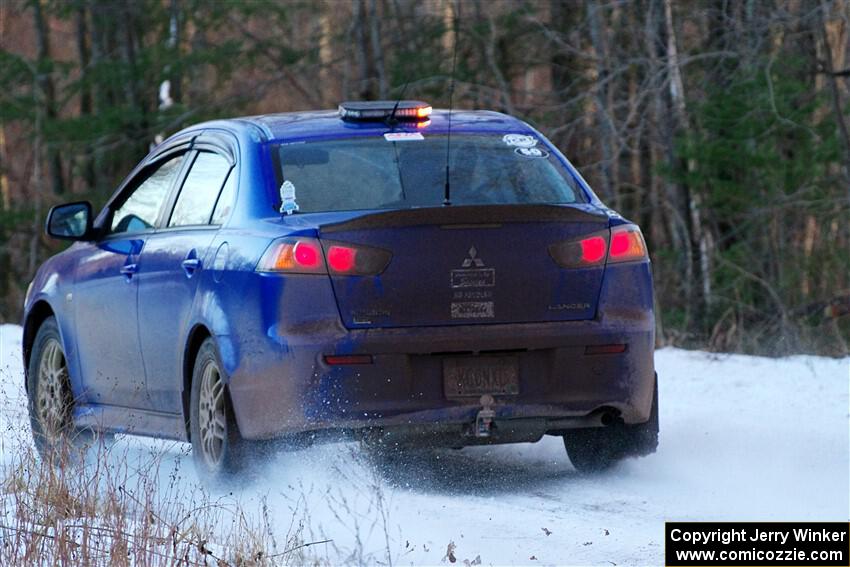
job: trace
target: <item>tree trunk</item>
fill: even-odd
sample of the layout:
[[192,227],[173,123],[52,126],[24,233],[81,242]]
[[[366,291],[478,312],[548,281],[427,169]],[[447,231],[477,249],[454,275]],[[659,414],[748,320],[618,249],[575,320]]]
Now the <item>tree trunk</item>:
[[[835,74],[836,64],[827,27],[826,14],[830,6],[822,0],[820,14],[820,32],[825,57],[822,63],[827,76],[833,113],[843,148],[844,160],[843,172],[848,188],[848,197],[850,197],[850,135],[844,110],[844,106],[837,78]],[[839,62],[838,67],[843,67],[843,62]]]
[[357,87],[357,92],[358,98],[366,100],[374,98],[374,92],[370,81],[369,53],[366,36],[365,23],[366,18],[363,0],[355,0],[353,3],[353,12],[352,21],[354,40],[354,55],[359,73],[359,81]]
[[[183,11],[183,7],[184,3],[179,0],[171,0],[169,8],[169,36],[168,45],[178,63],[181,57],[181,46],[183,38],[183,24],[184,20]],[[179,64],[177,65],[169,66],[170,95],[173,102],[177,104],[181,103],[183,99],[182,81],[183,79]]]
[[[107,28],[114,19],[108,13],[101,0],[89,0],[88,20],[91,38],[90,62],[91,68],[98,69],[104,62],[105,54],[109,52],[108,35]],[[98,192],[107,192],[107,182],[112,176],[111,168],[99,140],[95,140],[92,147],[95,188]],[[116,86],[103,81],[95,81],[92,86],[92,110],[99,113],[105,112],[114,100],[112,89]]]
[[33,95],[36,105],[33,144],[32,152],[33,156],[33,165],[32,176],[30,185],[32,189],[32,202],[34,207],[32,227],[32,234],[30,240],[27,275],[29,280],[34,276],[38,263],[40,236],[42,224],[42,202],[44,191],[44,180],[42,172],[42,161],[44,156],[43,141],[44,120],[46,113],[45,94],[37,77],[33,85]]
[[377,9],[377,0],[370,0],[369,8],[370,34],[373,61],[377,79],[377,90],[379,99],[386,99],[388,96],[388,84],[385,67],[381,35],[381,31],[380,20]]
[[453,0],[443,0],[442,13],[442,20],[445,31],[442,38],[443,49],[446,57],[451,58],[454,52],[457,39],[454,21],[459,16],[457,12],[458,7],[454,4]]
[[7,160],[5,133],[5,127],[0,124],[0,212],[10,210],[11,206],[11,199],[10,195],[6,164]]
[[[55,89],[51,75],[52,69],[50,58],[50,36],[43,10],[42,0],[34,0],[32,4],[37,50],[37,83],[42,95],[38,99],[40,104],[44,105],[44,121],[52,121],[57,117]],[[47,142],[47,156],[52,187],[55,194],[60,195],[65,192],[65,185],[63,177],[61,156],[59,150],[53,144]]]
[[694,268],[689,227],[687,221],[687,214],[678,185],[670,181],[666,181],[657,173],[663,165],[672,165],[674,157],[675,121],[669,110],[669,97],[665,96],[664,88],[666,73],[667,50],[663,39],[665,27],[663,14],[659,14],[663,9],[658,0],[650,0],[646,14],[645,41],[650,63],[649,72],[651,77],[652,99],[650,105],[650,128],[651,134],[649,138],[650,169],[653,173],[654,190],[659,194],[663,193],[663,209],[666,215],[672,246],[679,261],[673,267],[679,284],[674,293],[678,300],[677,305],[681,308],[683,315],[682,327],[687,328],[691,325],[691,316],[694,299],[693,288]]
[[[488,32],[487,37],[484,41],[484,58],[498,86],[501,95],[500,105],[502,110],[511,115],[515,115],[516,111],[513,104],[511,87],[500,67],[496,52],[497,46],[497,35],[498,31],[494,15],[492,10],[487,10],[487,28]],[[476,0],[476,6],[480,9],[481,4],[480,0]]]
[[140,91],[139,76],[137,61],[137,42],[135,25],[137,5],[131,3],[114,7],[119,12],[121,17],[119,26],[119,47],[124,66],[124,74],[123,93],[126,103],[130,109],[130,121],[127,130],[131,151],[137,156],[141,156],[148,152],[148,134],[145,130],[145,108]]
[[[704,313],[710,308],[712,301],[712,280],[710,258],[710,238],[704,225],[701,202],[702,198],[697,188],[684,185],[683,190],[689,216],[693,241],[697,248],[697,255],[699,259],[699,271]],[[671,0],[664,0],[664,13],[667,41],[667,65],[670,96],[676,117],[675,129],[687,132],[690,128],[686,106],[683,82],[679,62],[675,29],[673,21],[672,6]],[[686,165],[688,173],[693,173],[695,169],[694,159],[689,159]]]
[[[333,13],[328,10],[323,10],[319,20],[320,39],[319,40],[319,95],[322,105],[325,106],[330,102],[328,94],[336,90],[333,84],[334,75],[331,73],[334,55],[332,43],[334,27],[332,20]],[[342,99],[347,99],[347,66],[343,65],[343,84],[342,89],[343,95]]]
[[611,61],[606,35],[608,26],[603,24],[600,13],[604,8],[593,0],[587,0],[586,6],[592,50],[596,63],[592,75],[595,84],[593,88],[594,92],[596,124],[599,129],[598,139],[601,152],[600,165],[601,193],[609,205],[619,210],[621,206],[618,189],[618,157],[616,135],[613,119],[613,107],[610,95],[612,88],[609,66]]
[[[87,0],[78,0],[75,15],[77,52],[80,69],[80,80],[82,85],[80,91],[80,105],[79,114],[81,118],[91,116],[93,107],[91,89],[88,80],[89,76],[90,54],[88,42],[88,19],[86,6]],[[80,166],[87,192],[96,187],[96,175],[93,156],[89,146],[81,150]]]

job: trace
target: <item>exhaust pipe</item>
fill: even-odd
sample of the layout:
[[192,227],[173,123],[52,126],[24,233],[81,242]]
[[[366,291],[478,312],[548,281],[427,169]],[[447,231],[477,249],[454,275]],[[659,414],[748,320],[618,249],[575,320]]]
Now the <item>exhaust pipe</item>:
[[623,422],[618,410],[614,408],[604,408],[586,416],[548,420],[548,430],[560,430],[577,429],[601,427],[610,427]]
[[617,422],[618,418],[617,414],[615,412],[608,410],[603,413],[600,417],[600,423],[606,427],[612,425]]

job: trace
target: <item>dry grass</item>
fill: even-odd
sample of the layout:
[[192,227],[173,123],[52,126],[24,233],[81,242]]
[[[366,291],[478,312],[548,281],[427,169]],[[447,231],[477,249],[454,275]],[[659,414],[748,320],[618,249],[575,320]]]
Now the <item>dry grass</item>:
[[[30,433],[18,349],[0,355],[0,565],[102,566],[181,566],[378,565],[390,565],[408,559],[411,550],[389,520],[389,504],[382,477],[355,445],[339,445],[330,450],[304,451],[288,457],[271,454],[265,463],[254,468],[256,474],[235,480],[232,486],[206,486],[197,480],[187,444],[124,438],[112,442],[96,441],[83,448],[74,443],[62,454],[43,459],[36,450]],[[325,487],[307,474],[281,481],[279,469],[303,458],[330,471]]]
[[[129,456],[126,444],[110,445],[101,441],[87,448],[74,447],[49,459],[41,459],[22,431],[7,432],[20,438],[18,443],[3,443],[21,448],[0,464],[0,565],[131,565],[140,567],[174,565],[250,566],[259,565],[317,564],[301,537],[304,523],[293,521],[282,541],[275,541],[275,530],[263,500],[260,510],[245,510],[234,496],[214,497],[204,486],[186,481],[179,469],[182,459],[167,459],[165,453],[152,453],[140,462],[138,455]],[[178,463],[169,470],[163,470],[169,460]],[[116,454],[116,447],[122,447],[125,454]]]
[[[390,498],[379,468],[365,464],[363,453],[350,445],[338,455],[342,464],[329,467],[338,483],[324,487],[312,485],[278,486],[264,478],[275,465],[270,463],[258,486],[251,486],[251,478],[234,481],[233,492],[222,486],[207,487],[195,479],[186,444],[167,445],[130,439],[107,442],[98,439],[87,447],[74,444],[62,454],[43,460],[36,451],[27,428],[22,424],[5,430],[0,448],[7,453],[0,458],[0,565],[135,566],[142,567],[183,566],[378,565],[393,565],[404,560],[414,551],[389,520]],[[310,504],[326,504],[337,528],[331,531],[311,518]],[[272,500],[257,494],[268,487],[281,493]],[[248,485],[246,505],[239,495],[242,481]]]

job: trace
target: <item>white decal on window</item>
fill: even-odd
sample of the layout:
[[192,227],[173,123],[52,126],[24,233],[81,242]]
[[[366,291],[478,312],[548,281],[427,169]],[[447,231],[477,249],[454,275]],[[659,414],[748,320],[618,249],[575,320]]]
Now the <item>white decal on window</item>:
[[517,147],[514,152],[518,154],[525,157],[536,158],[545,158],[549,155],[546,151],[539,148],[534,147],[530,148],[521,147]]
[[517,134],[507,134],[503,136],[503,142],[509,146],[516,147],[530,148],[537,145],[538,141],[535,137],[529,135]]
[[281,204],[280,213],[284,213],[290,215],[299,210],[299,207],[296,201],[295,186],[291,181],[287,180],[283,182],[280,188],[280,192]]
[[424,136],[419,132],[394,132],[390,133],[385,133],[384,138],[388,141],[405,141],[424,140]]

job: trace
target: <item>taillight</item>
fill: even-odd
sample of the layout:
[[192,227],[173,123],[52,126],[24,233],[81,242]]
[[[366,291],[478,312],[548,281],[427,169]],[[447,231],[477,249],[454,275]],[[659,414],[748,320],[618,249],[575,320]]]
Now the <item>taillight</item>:
[[357,249],[347,246],[333,245],[328,248],[327,257],[329,267],[334,271],[343,273],[348,272],[354,269],[356,263]]
[[321,247],[317,239],[309,238],[285,238],[273,242],[266,251],[257,266],[257,271],[270,272],[304,273],[308,274],[327,273]]
[[377,275],[383,272],[392,257],[391,253],[385,250],[368,246],[339,242],[323,240],[322,244],[325,252],[329,271],[331,275],[357,275],[362,276]]
[[608,230],[587,236],[579,240],[558,243],[550,246],[549,251],[553,259],[562,267],[571,268],[590,267],[604,264],[608,247]]
[[647,258],[646,246],[639,228],[634,225],[621,225],[606,231],[586,236],[580,239],[554,244],[549,247],[550,256],[561,266],[567,268],[576,268],[600,266],[606,264],[642,260]]
[[581,249],[581,261],[588,264],[592,264],[600,261],[605,258],[606,248],[606,242],[604,238],[600,236],[595,236],[580,241]]
[[292,257],[296,266],[309,269],[316,268],[321,266],[321,253],[319,249],[314,243],[301,241],[296,243],[292,248]]
[[611,233],[611,238],[608,257],[608,263],[615,263],[642,260],[647,258],[647,249],[640,229],[634,225],[623,225],[612,228]]
[[277,272],[309,274],[354,275],[377,275],[385,269],[392,255],[387,251],[371,247],[333,242],[321,242],[317,239],[306,237],[287,237],[273,242],[266,251],[256,267],[259,272]]

